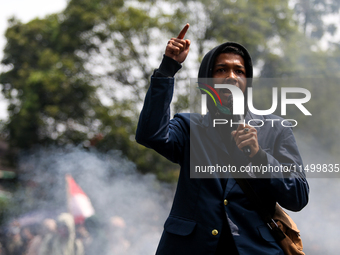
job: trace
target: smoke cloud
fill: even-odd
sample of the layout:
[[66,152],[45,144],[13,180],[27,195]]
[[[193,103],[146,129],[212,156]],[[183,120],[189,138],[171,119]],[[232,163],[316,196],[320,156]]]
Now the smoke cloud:
[[[142,175],[138,173],[134,164],[123,158],[119,151],[112,151],[105,154],[92,150],[74,147],[64,148],[41,148],[32,153],[24,155],[20,158],[21,181],[25,183],[25,187],[19,188],[13,197],[22,214],[16,218],[23,224],[27,224],[39,217],[49,217],[56,218],[59,213],[67,211],[66,202],[65,173],[71,174],[90,199],[98,216],[104,224],[104,230],[109,240],[108,254],[154,254],[162,232],[164,222],[171,208],[175,185],[162,183],[158,181],[154,175]],[[310,200],[307,206],[299,213],[288,212],[297,224],[304,244],[304,250],[306,254],[338,254],[339,246],[338,237],[340,233],[337,215],[340,210],[340,204],[336,203],[340,188],[340,178],[309,178],[310,192]],[[296,137],[305,165],[315,163],[336,163],[337,159],[330,156],[320,147],[317,141],[312,140],[301,133],[297,132]]]
[[74,147],[64,148],[40,148],[34,152],[22,156],[19,163],[21,175],[20,174],[21,183],[25,183],[25,187],[19,188],[14,195],[15,204],[19,205],[22,215],[17,217],[21,225],[34,223],[40,217],[48,217],[55,218],[59,213],[67,211],[67,202],[65,180],[65,174],[70,174],[89,197],[95,210],[97,216],[103,224],[103,229],[108,239],[108,254],[151,254],[155,252],[163,229],[164,222],[170,210],[174,189],[174,185],[159,182],[153,174],[142,175],[137,172],[134,164],[123,158],[119,151],[112,151],[105,154],[92,150]]

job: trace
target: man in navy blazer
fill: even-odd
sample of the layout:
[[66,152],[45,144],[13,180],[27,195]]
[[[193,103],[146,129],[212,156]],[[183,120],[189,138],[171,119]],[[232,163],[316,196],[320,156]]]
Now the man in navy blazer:
[[[291,170],[303,164],[291,128],[282,126],[279,121],[265,121],[282,118],[273,115],[261,116],[254,115],[245,108],[246,120],[254,119],[264,125],[239,125],[235,131],[227,125],[212,125],[214,117],[230,119],[227,108],[231,92],[227,89],[216,89],[223,106],[216,107],[209,99],[208,104],[209,111],[205,116],[195,113],[177,114],[170,120],[170,105],[173,94],[175,73],[180,69],[189,52],[190,41],[184,38],[189,25],[187,24],[177,38],[173,38],[169,41],[160,67],[154,71],[139,120],[136,136],[137,142],[155,150],[162,155],[181,166],[177,188],[170,214],[164,225],[164,230],[156,254],[163,255],[174,255],[259,254],[284,254],[267,227],[260,217],[251,201],[246,196],[230,173],[222,176],[212,174],[213,178],[191,178],[190,173],[194,168],[193,164],[201,166],[236,166],[238,170],[243,166],[264,166],[281,169],[286,166],[289,171],[267,172],[264,177],[255,172],[249,180],[255,192],[261,197],[269,212],[274,213],[276,203],[289,210],[299,211],[307,204],[309,189],[304,172]],[[247,87],[252,86],[253,68],[249,53],[243,46],[237,43],[228,42],[216,47],[207,53],[202,61],[199,72],[199,78],[213,78],[238,87],[247,98]],[[251,155],[246,156],[241,150],[248,146]]]

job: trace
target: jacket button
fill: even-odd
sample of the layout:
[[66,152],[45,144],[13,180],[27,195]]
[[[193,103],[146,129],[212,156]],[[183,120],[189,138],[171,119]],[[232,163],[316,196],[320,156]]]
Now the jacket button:
[[226,198],[224,201],[224,205],[227,205],[228,204],[228,200]]
[[215,237],[218,233],[218,230],[214,229],[213,231],[212,229],[212,233]]

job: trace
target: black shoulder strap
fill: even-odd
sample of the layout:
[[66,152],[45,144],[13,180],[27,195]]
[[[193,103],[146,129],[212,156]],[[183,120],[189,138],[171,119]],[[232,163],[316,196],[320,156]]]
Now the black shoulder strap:
[[265,222],[271,231],[275,239],[279,241],[285,238],[286,237],[285,235],[272,218],[270,214],[265,208],[265,206],[260,198],[253,189],[251,185],[247,179],[234,178],[236,179],[235,180],[249,199],[251,200],[255,207],[262,220]]

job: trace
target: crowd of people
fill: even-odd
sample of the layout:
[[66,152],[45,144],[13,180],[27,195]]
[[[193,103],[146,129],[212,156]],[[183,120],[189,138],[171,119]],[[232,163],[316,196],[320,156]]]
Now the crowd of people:
[[85,219],[84,223],[75,225],[74,220],[72,215],[68,213],[61,213],[57,219],[45,219],[40,223],[36,223],[21,227],[18,221],[14,221],[1,233],[0,246],[0,255],[84,255],[107,254],[108,244],[105,228],[95,216]]

